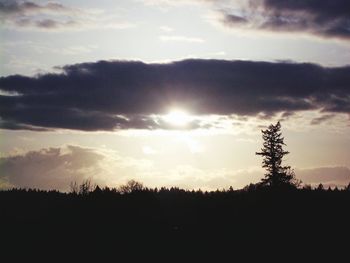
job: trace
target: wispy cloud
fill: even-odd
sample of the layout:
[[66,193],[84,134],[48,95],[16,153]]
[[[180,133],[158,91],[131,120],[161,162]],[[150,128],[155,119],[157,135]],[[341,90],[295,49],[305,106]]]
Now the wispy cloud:
[[77,22],[73,17],[80,14],[80,10],[71,8],[58,3],[49,2],[45,4],[38,4],[33,2],[27,1],[0,1],[0,7],[1,21],[5,26],[23,28],[31,28],[51,29],[55,29],[63,27],[70,27],[74,26]]
[[195,37],[190,37],[178,35],[163,35],[159,37],[160,40],[164,42],[182,42],[197,43],[201,43],[206,42],[203,39]]
[[49,2],[45,4],[39,4],[29,1],[6,0],[2,0],[0,3],[0,14],[5,16],[18,15],[27,15],[31,14],[51,12],[55,13],[60,12],[64,13],[73,11],[71,9],[59,3],[51,2]]
[[2,1],[0,3],[0,8],[1,22],[5,28],[10,28],[20,30],[60,31],[73,30],[81,30],[101,28],[104,29],[123,29],[133,27],[134,24],[124,21],[117,16],[112,14],[108,14],[103,10],[86,9],[67,6],[59,3],[50,2],[39,4],[28,1]]
[[137,0],[135,1],[141,2],[146,5],[153,6],[168,7],[172,7],[182,5],[195,4],[199,2],[200,1],[207,1],[205,0]]
[[170,32],[174,31],[174,29],[168,26],[161,26],[160,29],[161,30],[165,32]]
[[335,114],[324,114],[319,117],[312,119],[311,122],[312,125],[318,125],[322,123],[326,122],[330,120],[336,116]]

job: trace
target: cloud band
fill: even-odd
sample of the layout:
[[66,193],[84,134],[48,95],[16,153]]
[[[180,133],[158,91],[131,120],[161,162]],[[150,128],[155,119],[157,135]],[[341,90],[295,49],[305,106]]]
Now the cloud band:
[[63,66],[62,73],[51,73],[30,77],[15,75],[0,78],[0,106],[1,127],[9,129],[45,129],[60,128],[78,130],[107,130],[135,128],[140,129],[151,129],[164,128],[166,124],[152,115],[165,113],[172,106],[184,108],[195,114],[205,114],[255,116],[262,113],[266,116],[271,116],[277,113],[311,110],[319,110],[329,113],[350,113],[350,67],[329,68],[307,63],[236,61],[192,59],[163,64],[148,64],[132,61],[104,61]]

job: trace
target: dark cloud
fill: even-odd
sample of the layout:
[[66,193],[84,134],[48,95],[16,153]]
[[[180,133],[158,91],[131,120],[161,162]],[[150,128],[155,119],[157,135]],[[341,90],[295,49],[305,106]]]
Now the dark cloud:
[[[0,126],[4,128],[18,127],[59,128],[93,131],[135,128],[140,129],[148,129],[171,128],[158,115],[166,112],[173,107],[183,108],[195,114],[206,114],[252,116],[264,116],[268,118],[277,113],[285,113],[289,115],[296,111],[319,110],[329,114],[338,113],[350,113],[350,67],[329,68],[307,63],[234,61],[193,59],[163,64],[148,64],[130,61],[101,61],[94,63],[86,63],[63,66],[62,73],[52,73],[29,77],[17,75],[0,78],[0,89],[5,94],[21,94],[17,96],[0,95]],[[194,121],[188,128],[200,127],[200,122]]]
[[50,29],[61,28],[59,27],[73,26],[77,24],[78,23],[72,20],[66,21],[58,21],[51,19],[45,19],[41,20],[35,21],[35,26],[41,28]]
[[49,28],[56,28],[58,26],[57,22],[51,19],[44,19],[46,20],[41,20],[36,22],[36,26],[40,27]]
[[67,15],[71,16],[78,11],[74,10],[59,3],[51,2],[43,4],[39,4],[29,1],[1,0],[0,1],[0,15],[1,21],[7,24],[17,27],[26,28],[31,27],[50,30],[59,28],[75,26],[77,22],[70,18],[68,19],[63,16]]
[[57,12],[62,11],[66,11],[68,8],[62,5],[62,4],[51,2],[44,4],[41,5],[30,1],[26,1],[6,0],[1,0],[0,3],[0,14],[5,15],[26,15],[30,13],[44,11],[53,11]]
[[234,25],[240,24],[244,24],[248,22],[248,20],[243,17],[234,15],[232,14],[226,14],[224,17],[224,18],[223,22],[229,26]]
[[[233,14],[231,9],[222,9],[221,12],[225,15],[222,21],[225,25],[234,27],[241,26],[245,26],[250,29],[257,29],[288,32],[305,32],[324,37],[333,37],[345,39],[350,39],[350,2],[346,0],[309,0],[305,1],[301,0],[250,0],[248,1],[239,1],[242,3],[247,3],[238,10],[239,15]],[[213,3],[218,4],[221,2],[214,2]],[[233,9],[237,13],[237,8]]]
[[30,151],[22,155],[18,155],[0,158],[0,186],[11,187],[50,189],[56,189],[64,191],[69,190],[69,186],[71,182],[81,182],[86,179],[90,179],[100,171],[99,163],[106,157],[92,149],[75,146],[70,146],[60,148],[53,148],[43,149],[36,151]]
[[285,113],[284,111],[281,117],[283,120],[286,120],[295,115],[295,113],[294,112],[290,112],[286,111]]
[[48,131],[51,129],[38,127],[35,126],[22,124],[11,121],[4,121],[0,119],[0,126],[2,129],[17,130],[23,130],[40,131]]
[[333,118],[334,116],[335,118],[335,114],[325,114],[321,116],[313,119],[311,122],[312,125],[317,125],[327,121]]
[[22,18],[15,21],[15,25],[21,27],[32,27],[50,30],[53,29],[58,29],[68,27],[73,27],[79,24],[76,21],[72,20],[62,21],[51,19],[41,19],[36,20],[31,18]]

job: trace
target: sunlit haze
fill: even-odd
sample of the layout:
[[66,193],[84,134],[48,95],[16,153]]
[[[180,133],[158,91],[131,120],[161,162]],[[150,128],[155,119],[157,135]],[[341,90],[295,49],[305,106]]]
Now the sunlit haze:
[[191,120],[191,116],[186,113],[185,111],[179,110],[171,110],[169,113],[164,116],[163,117],[165,121],[173,125],[178,126],[184,126],[190,122]]

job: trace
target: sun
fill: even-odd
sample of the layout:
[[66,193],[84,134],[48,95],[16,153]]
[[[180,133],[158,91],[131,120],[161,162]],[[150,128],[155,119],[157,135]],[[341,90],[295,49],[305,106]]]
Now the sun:
[[168,114],[163,116],[163,119],[170,124],[176,126],[184,126],[188,124],[191,120],[191,116],[189,114],[182,110],[173,110],[168,113]]

